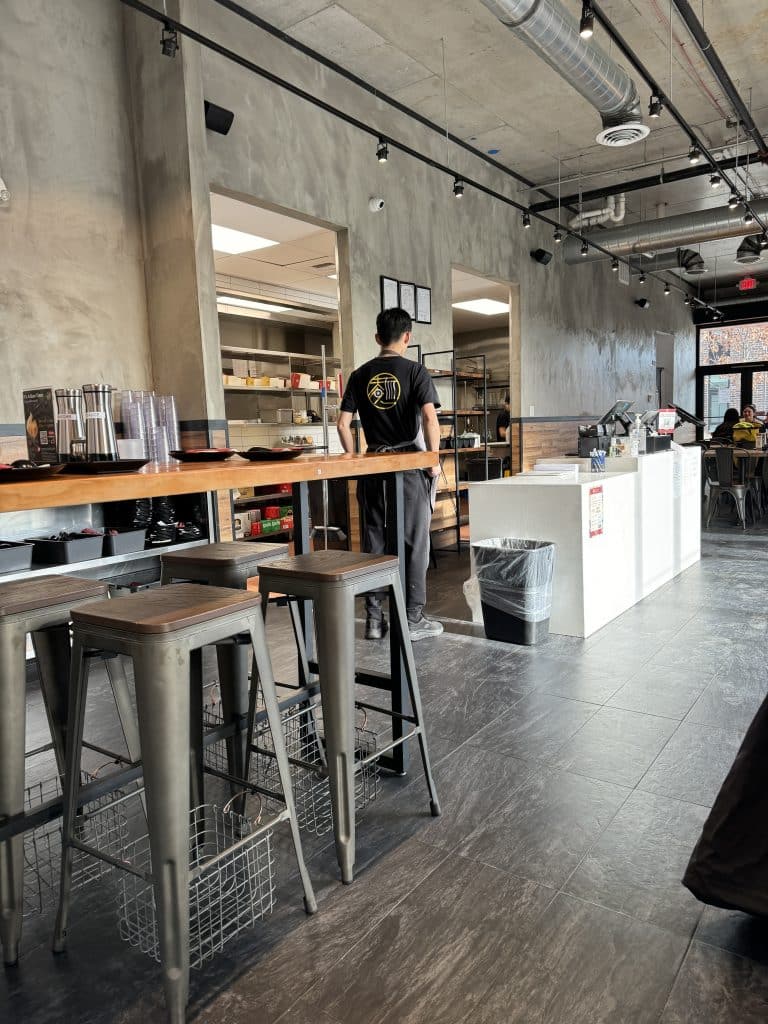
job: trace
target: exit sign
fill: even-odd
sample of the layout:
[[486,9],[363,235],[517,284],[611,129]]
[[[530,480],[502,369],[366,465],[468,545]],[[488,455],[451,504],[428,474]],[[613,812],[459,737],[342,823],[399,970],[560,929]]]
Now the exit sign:
[[737,286],[739,291],[742,292],[750,291],[756,289],[757,285],[757,279],[751,276],[746,276],[739,281]]

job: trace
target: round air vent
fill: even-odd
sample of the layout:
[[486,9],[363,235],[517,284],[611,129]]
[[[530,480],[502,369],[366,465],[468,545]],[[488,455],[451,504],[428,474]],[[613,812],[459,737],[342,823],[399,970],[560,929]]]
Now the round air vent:
[[621,147],[630,145],[642,140],[649,134],[650,128],[641,122],[623,124],[604,128],[596,137],[596,141],[603,146],[612,147]]

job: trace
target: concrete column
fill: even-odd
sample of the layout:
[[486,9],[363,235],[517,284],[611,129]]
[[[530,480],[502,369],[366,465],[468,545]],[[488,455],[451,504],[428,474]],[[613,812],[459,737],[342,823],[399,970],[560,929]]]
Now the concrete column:
[[[179,52],[171,59],[160,52],[161,25],[143,15],[126,9],[125,16],[126,51],[132,102],[132,117],[144,234],[145,268],[151,353],[156,390],[176,394],[181,420],[224,419],[213,253],[211,246],[209,184],[205,172],[207,153],[199,46],[180,36]],[[197,0],[167,0],[167,14],[186,24],[197,24]]]

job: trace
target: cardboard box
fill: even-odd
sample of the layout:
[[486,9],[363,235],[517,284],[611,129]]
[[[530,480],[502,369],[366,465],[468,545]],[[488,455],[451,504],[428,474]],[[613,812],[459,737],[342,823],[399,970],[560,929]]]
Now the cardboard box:
[[28,455],[31,461],[39,464],[58,463],[55,424],[55,398],[53,388],[47,387],[34,389],[24,390],[23,395],[24,416]]
[[306,389],[309,387],[311,379],[310,375],[306,373],[299,373],[295,372],[291,374],[291,388],[296,389]]
[[262,529],[263,525],[261,521],[251,521],[250,536],[258,536],[262,534]]
[[282,517],[280,521],[280,526],[281,530],[292,530],[294,525],[293,515]]
[[281,523],[279,519],[267,519],[261,521],[262,533],[265,534],[279,532],[281,528]]

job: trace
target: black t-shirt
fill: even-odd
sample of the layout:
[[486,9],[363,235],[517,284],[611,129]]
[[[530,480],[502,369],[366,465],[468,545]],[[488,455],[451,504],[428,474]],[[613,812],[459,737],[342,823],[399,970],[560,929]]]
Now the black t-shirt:
[[422,435],[421,410],[424,405],[432,403],[439,408],[440,402],[432,379],[423,364],[398,356],[377,356],[353,371],[349,378],[341,404],[341,412],[358,413],[369,448],[396,446],[412,443],[421,448],[425,447]]
[[503,428],[504,432],[510,425],[510,413],[506,410],[502,410],[498,415],[496,421],[496,436],[495,440],[499,440],[499,433]]

